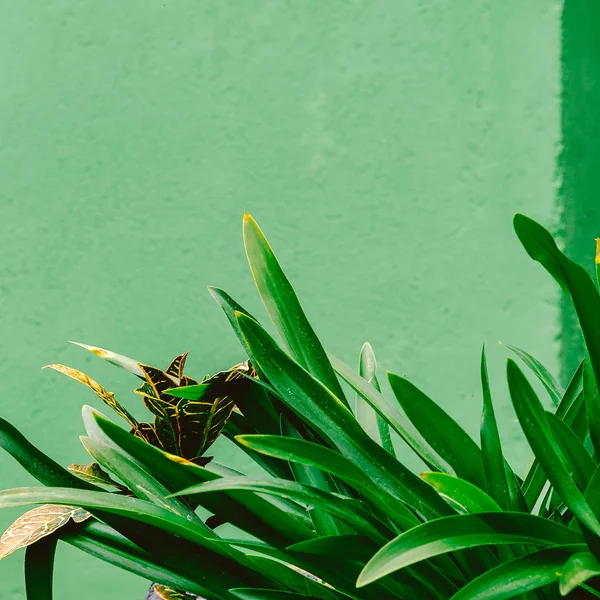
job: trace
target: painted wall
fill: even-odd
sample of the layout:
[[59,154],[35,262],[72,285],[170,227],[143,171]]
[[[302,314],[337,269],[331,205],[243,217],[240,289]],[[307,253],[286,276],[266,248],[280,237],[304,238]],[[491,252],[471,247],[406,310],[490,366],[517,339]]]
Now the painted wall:
[[[371,341],[383,366],[411,378],[477,435],[479,415],[478,358],[483,340],[488,343],[497,403],[511,459],[521,468],[527,460],[501,379],[506,351],[496,345],[500,339],[528,349],[557,371],[559,313],[554,285],[521,249],[511,227],[512,214],[519,209],[552,226],[554,220],[556,151],[560,137],[560,2],[544,0],[460,3],[384,0],[368,1],[226,2],[219,0],[106,0],[100,3],[32,0],[26,3],[6,3],[0,23],[2,142],[0,146],[0,331],[2,335],[0,412],[61,464],[82,461],[80,405],[100,403],[82,387],[40,366],[60,361],[88,372],[133,406],[130,378],[66,343],[70,338],[99,345],[160,366],[178,353],[191,349],[190,371],[200,375],[225,368],[242,358],[242,352],[204,286],[221,285],[252,311],[262,315],[240,245],[242,212],[251,212],[267,233],[327,348],[354,363],[362,342]],[[83,588],[87,599],[141,598],[147,583],[61,546],[58,556],[56,598],[77,598]],[[2,600],[24,599],[20,553],[1,562]],[[4,489],[33,483],[5,454],[0,459],[0,484]],[[2,510],[0,524],[3,529],[20,511]],[[233,452],[221,443],[218,457],[228,460]]]

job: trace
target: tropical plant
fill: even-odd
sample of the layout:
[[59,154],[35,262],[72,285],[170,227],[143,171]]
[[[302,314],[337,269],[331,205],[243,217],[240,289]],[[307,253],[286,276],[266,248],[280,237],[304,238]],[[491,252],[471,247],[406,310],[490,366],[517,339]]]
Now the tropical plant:
[[[361,349],[358,372],[324,351],[263,233],[248,215],[244,220],[244,242],[253,277],[268,313],[284,345],[280,346],[254,318],[221,289],[210,288],[248,356],[249,364],[233,370],[242,386],[222,391],[228,375],[197,383],[166,371],[159,376],[131,359],[90,347],[92,351],[145,379],[139,392],[155,417],[154,425],[135,424],[120,408],[132,431],[126,431],[94,409],[84,406],[85,447],[98,465],[72,473],[45,456],[8,423],[0,419],[0,444],[45,486],[0,491],[0,507],[42,505],[40,518],[13,532],[26,547],[25,561],[27,598],[51,599],[54,548],[60,539],[104,560],[157,582],[155,597],[182,598],[185,592],[213,599],[276,599],[315,598],[461,600],[492,598],[600,598],[600,390],[600,293],[588,273],[563,255],[547,231],[524,215],[515,216],[514,228],[527,253],[550,273],[575,305],[587,352],[566,389],[533,356],[513,347],[514,354],[541,382],[555,408],[548,411],[516,361],[508,359],[507,376],[513,406],[534,457],[524,477],[518,477],[504,457],[490,392],[485,353],[481,356],[482,415],[479,445],[438,405],[409,381],[392,373],[386,374],[395,399],[385,397],[378,386],[376,357],[368,343]],[[196,407],[229,396],[219,428],[262,467],[265,476],[254,478],[202,458],[212,435],[204,417],[191,419],[190,437],[183,445],[178,435],[178,398]],[[428,470],[419,477],[398,460],[409,449],[423,461]],[[83,381],[114,409],[117,405],[98,385]],[[225,521],[239,533],[224,538],[214,529]],[[338,377],[358,396],[351,406]],[[208,523],[198,517],[199,505],[213,515]],[[48,528],[48,513],[61,526]]]

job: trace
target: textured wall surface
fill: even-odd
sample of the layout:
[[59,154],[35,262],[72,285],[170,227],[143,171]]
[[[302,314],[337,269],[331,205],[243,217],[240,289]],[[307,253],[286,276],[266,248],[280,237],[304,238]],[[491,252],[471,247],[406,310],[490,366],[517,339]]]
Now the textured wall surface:
[[[190,371],[200,375],[227,367],[243,356],[205,285],[220,285],[256,314],[263,316],[246,266],[241,241],[241,213],[251,212],[267,233],[327,348],[354,364],[363,341],[371,340],[382,366],[411,378],[477,435],[479,415],[478,359],[482,341],[488,343],[499,412],[511,459],[521,468],[526,460],[501,379],[506,351],[498,346],[499,339],[529,349],[556,372],[558,315],[555,287],[536,264],[529,262],[512,232],[511,217],[517,209],[551,225],[554,218],[556,149],[560,136],[560,2],[545,0],[455,3],[410,0],[340,1],[107,0],[94,3],[30,1],[4,4],[0,25],[2,142],[0,146],[0,333],[1,413],[62,464],[82,461],[80,405],[100,403],[80,385],[39,367],[58,361],[86,370],[132,407],[131,379],[65,342],[70,339],[96,344],[160,366],[180,351],[191,350]],[[140,598],[147,583],[61,546],[58,553],[56,598]],[[23,600],[22,552],[0,562],[1,599]],[[0,456],[0,487],[27,485],[32,481],[4,454]],[[20,511],[2,510],[0,524],[4,528]],[[233,454],[221,443],[221,460]]]

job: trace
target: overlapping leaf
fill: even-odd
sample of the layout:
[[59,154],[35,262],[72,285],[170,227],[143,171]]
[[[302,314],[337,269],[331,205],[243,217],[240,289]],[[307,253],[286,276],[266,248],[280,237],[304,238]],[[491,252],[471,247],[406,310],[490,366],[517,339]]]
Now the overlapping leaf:
[[34,543],[46,536],[50,535],[71,521],[78,523],[91,517],[90,513],[83,509],[77,507],[60,505],[42,505],[25,513],[14,522],[4,533],[0,539],[0,560],[19,549]]

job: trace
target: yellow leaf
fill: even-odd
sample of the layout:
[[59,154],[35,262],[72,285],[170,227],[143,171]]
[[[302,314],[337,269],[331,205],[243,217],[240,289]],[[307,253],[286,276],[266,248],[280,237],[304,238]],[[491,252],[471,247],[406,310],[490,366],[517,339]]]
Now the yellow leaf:
[[34,543],[41,538],[51,534],[71,520],[79,523],[91,517],[90,513],[78,507],[58,505],[42,505],[27,512],[17,519],[5,532],[0,539],[0,559],[4,558],[15,551]]

